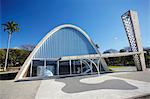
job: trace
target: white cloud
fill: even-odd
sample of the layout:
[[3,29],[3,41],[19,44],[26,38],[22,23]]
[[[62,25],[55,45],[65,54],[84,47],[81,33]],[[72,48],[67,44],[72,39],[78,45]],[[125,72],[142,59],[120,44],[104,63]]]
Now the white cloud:
[[118,37],[114,37],[115,40],[118,40]]
[[14,49],[21,49],[18,47],[14,47]]

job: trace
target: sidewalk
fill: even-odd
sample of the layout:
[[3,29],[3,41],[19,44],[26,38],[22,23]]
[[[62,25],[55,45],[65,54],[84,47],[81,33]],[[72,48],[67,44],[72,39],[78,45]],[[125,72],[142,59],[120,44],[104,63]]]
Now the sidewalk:
[[59,79],[43,80],[40,86],[36,95],[36,99],[111,99],[121,99],[128,98],[133,97],[131,98],[141,95],[150,94],[150,71],[147,71],[143,72],[126,72],[116,73],[106,74],[99,76],[84,76],[74,77]]
[[[100,76],[94,75],[72,77],[70,77],[58,79],[54,79],[42,80],[33,81],[13,82],[12,80],[8,81],[0,81],[0,86],[1,90],[0,95],[0,99],[111,99],[128,99],[126,98],[134,99],[133,97],[141,96],[146,95],[150,95],[150,71],[146,71],[144,72],[122,72],[118,73],[102,74]],[[136,98],[139,99],[143,99],[141,98]]]

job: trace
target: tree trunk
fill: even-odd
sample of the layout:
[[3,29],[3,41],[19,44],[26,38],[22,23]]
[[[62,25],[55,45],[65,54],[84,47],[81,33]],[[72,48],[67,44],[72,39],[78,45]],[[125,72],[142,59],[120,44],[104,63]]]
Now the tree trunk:
[[6,71],[7,67],[8,56],[10,44],[11,37],[11,33],[9,33],[8,40],[8,45],[6,54],[5,63],[4,71]]

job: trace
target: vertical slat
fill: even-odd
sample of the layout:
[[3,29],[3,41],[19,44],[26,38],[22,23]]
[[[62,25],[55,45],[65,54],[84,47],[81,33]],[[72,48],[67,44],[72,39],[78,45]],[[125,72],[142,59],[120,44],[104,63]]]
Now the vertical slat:
[[59,59],[57,62],[57,75],[59,75]]
[[73,61],[74,73],[76,73],[75,66],[75,60]]
[[81,70],[81,75],[83,72],[82,61],[83,60],[80,60]]
[[91,70],[91,74],[93,74],[93,68],[91,60],[90,62]]
[[63,28],[59,30],[47,39],[44,43],[39,49],[36,54],[35,53],[36,58],[58,58],[64,56],[82,55],[89,54],[95,54],[97,53],[93,47],[87,39],[82,33],[77,30],[72,28],[66,27],[67,28]]
[[69,60],[70,72],[70,76],[72,73],[71,64],[71,60]]

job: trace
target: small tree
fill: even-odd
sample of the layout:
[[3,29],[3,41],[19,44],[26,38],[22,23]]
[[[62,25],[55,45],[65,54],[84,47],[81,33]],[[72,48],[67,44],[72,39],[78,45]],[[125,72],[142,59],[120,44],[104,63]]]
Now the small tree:
[[4,67],[5,56],[6,54],[4,53],[6,53],[4,49],[0,49],[0,67]]
[[4,32],[7,31],[8,35],[8,47],[7,48],[5,62],[4,71],[6,71],[7,67],[8,54],[9,52],[10,42],[12,34],[12,33],[17,32],[19,31],[18,24],[17,25],[14,21],[10,21],[5,24],[1,24],[4,26]]

